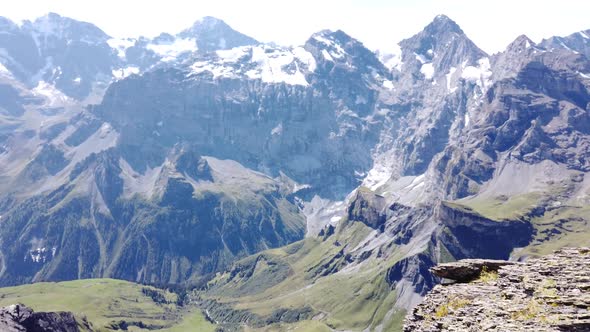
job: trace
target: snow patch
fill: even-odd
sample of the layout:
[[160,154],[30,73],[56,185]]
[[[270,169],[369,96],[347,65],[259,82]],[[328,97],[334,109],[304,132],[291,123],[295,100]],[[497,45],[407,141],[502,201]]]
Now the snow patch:
[[311,53],[306,50],[302,47],[295,47],[292,51],[296,59],[297,59],[307,66],[307,68],[310,72],[314,72],[316,70],[317,66],[315,59]]
[[[217,58],[197,61],[191,65],[191,74],[200,74],[206,72],[212,73],[214,80],[220,77],[231,78],[239,78],[243,76],[252,79],[259,79],[267,83],[284,83],[292,85],[302,85],[307,87],[308,83],[303,72],[316,70],[316,63],[311,54],[300,47],[284,49],[262,45],[260,46],[247,46],[226,50],[216,52]],[[245,62],[249,56],[251,62]]]
[[434,75],[434,67],[432,63],[426,63],[421,66],[420,71],[425,77],[427,79],[432,79]]
[[[39,247],[29,251],[29,256],[26,256],[24,260],[26,262],[28,257],[29,257],[30,257],[31,261],[35,263],[44,263],[49,259],[54,258],[57,248],[53,247],[49,249],[45,247]],[[48,256],[51,254],[51,257]]]
[[295,183],[292,190],[292,194],[294,194],[302,190],[312,188],[312,186],[308,184],[301,184]]
[[458,88],[454,87],[451,87],[452,81],[453,76],[456,71],[456,67],[451,67],[448,74],[446,76],[447,86],[447,90],[451,93],[452,93]]
[[322,198],[316,195],[308,202],[299,201],[303,206],[302,213],[306,216],[307,224],[307,229],[306,236],[316,237],[323,228],[329,225],[336,226],[341,219],[341,217],[345,214],[345,210],[347,206],[343,201],[333,201]]
[[9,74],[7,75],[12,76],[12,74],[1,62],[0,65],[0,73]]
[[389,52],[381,54],[381,52],[379,57],[384,66],[390,70],[394,70],[401,71],[403,64],[402,57],[402,53],[401,49],[398,44],[394,44],[394,47]]
[[222,63],[233,63],[237,62],[241,59],[249,54],[249,49],[245,47],[237,47],[232,49],[226,50],[220,50],[216,51],[217,56],[219,57]]
[[124,39],[117,39],[114,38],[107,40],[107,44],[112,48],[117,51],[117,54],[119,58],[123,59],[127,58],[125,54],[127,49],[135,45],[135,40],[130,38]]
[[421,175],[415,177],[412,181],[405,189],[408,189],[406,190],[411,191],[420,188],[424,185],[425,174],[421,174]]
[[275,136],[276,135],[281,135],[283,131],[283,127],[282,123],[279,123],[276,127],[272,129],[271,134],[271,135]]
[[322,54],[325,59],[329,61],[332,61],[333,63],[334,60],[327,50],[322,50]]
[[[264,82],[271,83],[282,83],[282,82],[293,85],[300,85],[307,86],[308,84],[303,74],[299,69],[298,63],[294,62],[295,56],[290,52],[273,51],[268,52],[266,48],[260,47],[254,47],[252,50],[252,61],[258,63],[259,67],[258,69],[246,72],[247,76],[253,79],[260,79]],[[294,72],[290,73],[285,71],[284,68],[294,63]]]
[[402,70],[403,63],[402,59],[401,54],[394,55],[384,62],[383,63],[388,70],[392,70],[394,69],[400,71]]
[[579,33],[582,37],[586,39],[590,39],[590,35],[589,37],[584,31],[580,31]]
[[191,67],[192,73],[199,74],[204,72],[208,72],[212,74],[214,79],[221,77],[232,78],[237,78],[233,67],[229,66],[225,66],[222,64],[217,64],[206,61],[199,61],[194,63]]
[[430,61],[424,56],[425,55],[419,54],[414,53],[416,58],[421,64],[425,64],[426,63]]
[[347,54],[346,53],[342,47],[336,42],[322,35],[314,35],[313,38],[323,44],[329,49],[329,53],[331,57],[339,59],[345,56]]
[[116,69],[111,72],[113,76],[116,80],[120,80],[125,78],[133,74],[139,74],[141,70],[137,67],[133,66],[128,66],[130,67]]
[[388,80],[384,80],[383,83],[383,87],[384,87],[391,90],[394,89],[394,85],[392,81]]
[[561,40],[559,41],[561,45],[561,46],[568,50],[573,52],[577,54],[579,52],[577,52],[573,50],[569,47]]
[[478,66],[467,66],[463,68],[462,72],[461,77],[468,81],[472,82],[476,84],[483,90],[485,90],[492,84],[491,79],[492,73],[489,58],[485,57],[478,60]]
[[376,164],[368,173],[366,178],[363,180],[362,185],[368,188],[373,191],[384,185],[391,177],[392,174],[391,169],[381,164]]
[[147,49],[151,50],[161,57],[163,62],[169,62],[174,60],[181,54],[187,52],[193,52],[197,51],[197,46],[195,38],[189,38],[185,39],[181,38],[177,38],[172,42],[164,42],[156,44],[152,43],[147,45]]
[[53,85],[48,83],[44,81],[39,81],[38,85],[32,90],[33,94],[38,96],[43,97],[47,100],[46,105],[52,107],[62,106],[71,102],[71,99],[64,94]]
[[467,111],[464,116],[464,125],[465,127],[469,126],[470,122],[470,117]]

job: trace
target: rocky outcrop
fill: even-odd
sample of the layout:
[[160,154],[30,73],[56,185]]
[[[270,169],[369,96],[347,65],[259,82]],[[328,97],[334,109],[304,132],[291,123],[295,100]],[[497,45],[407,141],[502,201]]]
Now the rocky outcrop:
[[385,199],[381,196],[374,194],[374,193],[363,188],[360,188],[356,193],[354,197],[351,201],[348,208],[348,219],[350,220],[359,221],[374,229],[380,229],[382,232],[386,219],[386,215],[385,211],[386,205]]
[[[455,278],[464,279],[465,271],[481,270],[481,266],[489,266],[490,270],[481,272],[479,278],[469,283],[458,283],[447,285],[438,285],[426,297],[423,303],[414,308],[405,319],[404,331],[547,331],[590,331],[590,248],[572,249],[568,248],[559,250],[548,256],[529,260],[525,263],[519,264],[495,261],[467,260],[452,264],[447,264],[433,269],[436,274]],[[492,271],[498,266],[497,272]]]
[[16,304],[0,308],[0,330],[6,332],[43,332],[47,331],[56,332],[68,332],[93,331],[91,324],[84,318],[79,323],[71,312],[35,312],[31,309],[21,304]]
[[460,282],[468,282],[478,278],[483,271],[498,271],[499,268],[503,266],[515,264],[514,262],[500,260],[478,259],[465,259],[457,262],[444,263],[430,269],[432,273],[439,277],[454,280]]

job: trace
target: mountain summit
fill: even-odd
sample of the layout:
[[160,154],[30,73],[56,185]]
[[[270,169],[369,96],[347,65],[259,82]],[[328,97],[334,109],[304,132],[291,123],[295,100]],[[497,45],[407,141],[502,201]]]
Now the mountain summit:
[[417,71],[421,72],[426,78],[432,78],[438,75],[447,74],[453,67],[456,68],[466,65],[477,65],[478,60],[487,56],[487,54],[479,48],[468,38],[460,27],[452,20],[444,15],[439,15],[419,33],[407,39],[401,41],[399,44],[402,50],[402,59],[403,63]]
[[235,47],[258,44],[259,42],[253,38],[243,34],[237,31],[232,28],[222,20],[210,16],[206,16],[201,19],[196,21],[191,27],[184,30],[178,34],[179,37],[184,38],[193,38],[197,40],[198,49],[205,52],[221,49],[230,49]]

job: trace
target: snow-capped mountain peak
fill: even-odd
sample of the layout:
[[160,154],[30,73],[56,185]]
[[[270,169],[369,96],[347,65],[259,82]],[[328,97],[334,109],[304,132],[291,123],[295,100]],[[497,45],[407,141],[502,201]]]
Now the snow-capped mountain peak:
[[431,23],[426,26],[424,30],[429,32],[438,34],[443,33],[451,33],[464,34],[463,30],[460,27],[455,21],[451,19],[446,15],[440,14],[435,17]]
[[229,49],[240,46],[255,45],[260,43],[253,38],[236,31],[222,20],[208,16],[198,20],[190,27],[180,32],[177,36],[184,39],[196,39],[199,50],[206,52],[213,51],[220,49]]
[[211,31],[219,27],[225,28],[229,27],[223,20],[210,16],[205,16],[198,20],[193,24],[191,28],[187,29],[194,33],[200,34],[201,33]]
[[523,34],[524,35],[520,35],[511,43],[510,43],[506,49],[506,52],[516,52],[518,53],[526,50],[536,45],[532,40],[525,35]]
[[100,29],[91,23],[84,22],[61,16],[55,13],[49,13],[31,22],[25,22],[24,26],[29,28],[38,36],[42,38],[47,38],[52,37],[58,39],[64,39],[69,42],[78,41],[89,43],[102,43],[107,41],[110,37]]
[[401,60],[411,68],[415,68],[415,72],[420,74],[428,80],[434,79],[450,72],[454,68],[469,66],[473,65],[477,66],[480,59],[487,57],[487,54],[476,46],[464,33],[462,29],[452,20],[444,15],[439,15],[420,32],[413,36],[400,42],[399,44],[402,50],[402,55]]

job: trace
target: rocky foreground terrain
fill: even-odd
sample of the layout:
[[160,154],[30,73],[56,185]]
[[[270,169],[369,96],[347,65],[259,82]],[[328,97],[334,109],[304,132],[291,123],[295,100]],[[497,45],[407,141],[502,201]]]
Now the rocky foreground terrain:
[[478,260],[466,260],[453,263],[442,264],[431,270],[438,276],[463,281],[477,269],[479,275],[469,282],[460,282],[438,285],[426,297],[424,301],[410,312],[406,318],[403,331],[590,331],[590,248],[570,249],[560,249],[549,255],[522,263]]
[[6,307],[0,308],[0,331],[7,332],[20,332],[24,331],[31,332],[43,332],[47,331],[58,332],[69,332],[92,331],[90,324],[84,319],[80,324],[71,312],[35,312],[31,309],[21,304],[16,304]]

